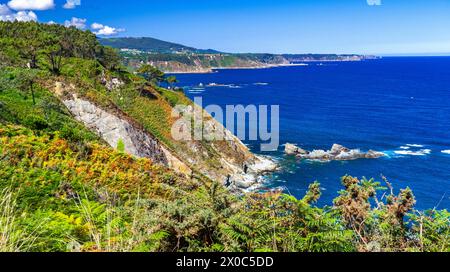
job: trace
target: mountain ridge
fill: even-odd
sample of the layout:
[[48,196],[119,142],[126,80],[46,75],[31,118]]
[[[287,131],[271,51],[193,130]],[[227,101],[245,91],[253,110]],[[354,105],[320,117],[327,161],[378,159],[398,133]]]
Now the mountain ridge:
[[148,37],[134,38],[118,38],[100,39],[101,44],[118,49],[124,60],[125,65],[130,67],[136,69],[143,64],[149,64],[167,73],[208,73],[218,68],[266,68],[289,65],[300,62],[310,62],[319,61],[323,62],[334,61],[358,61],[379,58],[375,56],[352,54],[282,54],[260,53],[228,53],[210,49],[205,50],[174,43],[164,41]]
[[170,42],[150,37],[122,37],[120,38],[103,38],[99,39],[100,43],[105,46],[108,46],[120,49],[131,49],[143,51],[147,52],[170,53],[178,52],[205,53],[223,53],[212,49],[198,49],[193,47],[182,45],[184,44]]

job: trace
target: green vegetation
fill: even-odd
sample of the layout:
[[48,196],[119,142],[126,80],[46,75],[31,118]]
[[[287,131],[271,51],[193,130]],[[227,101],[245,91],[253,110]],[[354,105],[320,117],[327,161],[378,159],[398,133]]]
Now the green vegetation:
[[[73,84],[76,94],[112,111],[120,111],[143,126],[170,149],[194,159],[201,157],[210,147],[204,143],[197,143],[198,153],[189,152],[185,144],[170,139],[170,128],[173,121],[170,116],[173,104],[192,104],[182,93],[155,86],[161,80],[175,82],[153,69],[147,69],[162,77],[155,81],[153,76],[145,78],[124,71],[114,50],[102,47],[91,33],[60,26],[31,23],[0,23],[0,188],[0,252],[39,251],[47,252],[74,251],[102,252],[113,251],[205,251],[209,252],[232,251],[318,252],[387,251],[450,251],[450,213],[446,210],[418,211],[414,209],[415,199],[412,190],[406,189],[396,194],[387,180],[383,181],[387,189],[374,180],[358,179],[347,176],[342,179],[343,188],[331,207],[316,207],[321,194],[320,184],[314,182],[301,200],[279,192],[257,193],[240,196],[233,195],[219,183],[202,177],[188,178],[147,159],[138,159],[124,153],[123,140],[115,147],[110,147],[73,118],[55,95],[55,83]],[[106,85],[113,77],[124,83],[120,87],[107,89]],[[201,163],[219,164],[213,154]]]
[[164,41],[152,38],[142,37],[144,38],[107,38],[99,40],[103,45],[122,49],[131,49],[148,52],[165,53],[183,52],[188,53],[218,53],[217,51],[211,50],[202,50],[178,44]]
[[142,63],[149,63],[157,68],[166,72],[208,71],[212,68],[243,67],[259,67],[267,65],[277,65],[296,62],[315,61],[356,61],[377,58],[374,56],[369,56],[350,54],[345,55],[329,54],[290,54],[238,53],[240,54],[218,52],[214,50],[202,50],[194,48],[150,38],[114,38],[112,39],[102,39],[101,43],[121,50],[120,53],[123,58],[123,63],[127,66],[133,69],[138,69]]
[[58,132],[60,136],[74,143],[80,144],[89,142],[100,141],[96,135],[92,133],[83,126],[74,120],[66,109],[54,95],[46,89],[36,83],[31,91],[28,82],[30,76],[35,77],[39,73],[42,78],[47,76],[45,71],[32,70],[20,68],[4,68],[0,70],[0,76],[5,83],[1,85],[0,92],[0,123],[18,124],[33,130],[38,133],[49,133]]

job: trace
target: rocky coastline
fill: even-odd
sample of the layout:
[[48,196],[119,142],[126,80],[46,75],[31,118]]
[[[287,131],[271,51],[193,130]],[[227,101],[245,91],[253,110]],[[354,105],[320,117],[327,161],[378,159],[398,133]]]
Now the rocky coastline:
[[382,152],[371,150],[364,152],[359,149],[350,149],[338,144],[334,144],[330,150],[318,150],[308,151],[301,148],[294,144],[288,143],[285,146],[285,153],[288,155],[295,156],[299,158],[308,160],[325,162],[334,161],[348,161],[362,159],[377,159],[386,156],[386,154]]

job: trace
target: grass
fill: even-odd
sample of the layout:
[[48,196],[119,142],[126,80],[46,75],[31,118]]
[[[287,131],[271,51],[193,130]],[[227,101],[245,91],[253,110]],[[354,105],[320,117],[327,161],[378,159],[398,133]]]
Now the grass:
[[87,129],[81,124],[74,120],[68,111],[52,93],[38,84],[35,84],[35,104],[29,92],[20,90],[15,84],[16,79],[15,76],[20,69],[9,71],[11,77],[10,82],[12,87],[5,90],[0,91],[0,122],[25,125],[28,128],[37,132],[59,132],[60,136],[74,142],[78,142],[101,141],[98,137]]
[[27,251],[32,248],[36,238],[35,236],[35,232],[28,234],[21,229],[19,225],[19,221],[16,214],[16,199],[11,190],[5,187],[0,193],[0,252],[22,252]]

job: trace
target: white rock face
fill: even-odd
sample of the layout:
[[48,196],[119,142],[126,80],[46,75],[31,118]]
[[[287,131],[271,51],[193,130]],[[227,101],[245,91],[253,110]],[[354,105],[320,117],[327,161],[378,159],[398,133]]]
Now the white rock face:
[[[144,157],[152,159],[155,163],[159,163],[187,176],[192,176],[192,169],[185,164],[198,165],[203,162],[195,157],[186,156],[181,160],[161,143],[151,134],[136,124],[123,113],[119,111],[107,111],[85,99],[78,98],[76,94],[76,86],[65,84],[61,82],[55,82],[54,92],[61,100],[78,121],[82,122],[85,126],[105,140],[111,147],[117,148],[119,142],[123,142],[126,152],[137,157]],[[202,169],[200,165],[198,170],[203,174],[214,180],[222,182],[233,191],[240,192],[257,188],[263,181],[262,175],[275,171],[279,165],[269,158],[252,154],[244,144],[221,124],[211,117],[205,125],[210,127],[212,131],[217,130],[222,133],[232,154],[222,154],[219,165],[216,169],[206,168]],[[188,145],[196,154],[201,151],[194,141]],[[194,107],[190,106],[185,110],[184,114],[192,114]],[[211,147],[216,148],[213,140]],[[217,147],[219,153],[221,147]]]
[[76,98],[72,100],[64,100],[63,102],[77,120],[85,124],[89,129],[94,131],[108,143],[112,147],[116,148],[120,140],[124,143],[126,152],[135,156],[139,156],[138,152],[129,134],[130,126],[128,123],[111,114],[110,114],[87,101]]
[[100,108],[88,101],[74,97],[71,99],[65,99],[62,101],[65,105],[78,121],[82,122],[85,126],[96,133],[112,147],[116,149],[120,141],[124,143],[125,152],[137,157],[143,157],[152,159],[156,163],[162,164],[182,173],[189,173],[190,169],[186,165],[173,155],[153,137],[142,129],[137,127],[126,120],[108,112]]
[[257,173],[257,174],[273,172],[277,170],[278,166],[272,159],[266,157],[260,156],[256,156],[255,162],[252,164],[248,166],[250,172]]
[[108,79],[103,72],[101,79],[102,84],[110,91],[112,91],[118,89],[124,85],[125,85],[125,83],[119,79],[117,78]]
[[285,153],[289,155],[296,155],[298,151],[299,147],[297,147],[297,146],[293,144],[287,143],[285,146]]

